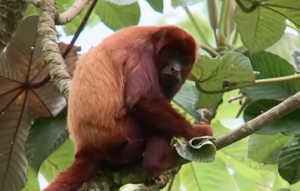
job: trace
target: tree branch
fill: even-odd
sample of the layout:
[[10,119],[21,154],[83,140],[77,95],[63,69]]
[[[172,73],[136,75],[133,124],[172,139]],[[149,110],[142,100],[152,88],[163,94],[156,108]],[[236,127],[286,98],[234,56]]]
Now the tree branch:
[[56,22],[56,24],[61,25],[68,23],[73,20],[76,16],[80,14],[84,8],[90,1],[91,0],[76,0],[71,7],[68,8],[65,12],[60,14]]
[[269,124],[277,120],[291,112],[296,109],[300,107],[300,92],[296,94],[295,94],[271,109],[248,122],[244,124],[240,127],[228,133],[221,136],[215,141],[215,145],[217,148],[219,150],[244,138],[250,135],[264,127]]
[[71,83],[71,77],[67,70],[67,67],[61,54],[56,40],[55,25],[55,21],[58,15],[58,11],[54,0],[42,0],[41,5],[41,11],[39,19],[38,28],[38,34],[40,39],[41,45],[41,50],[45,58],[45,61],[49,68],[50,72],[50,77],[54,82],[58,89],[67,100],[69,96],[69,90]]
[[[76,16],[80,14],[87,4],[89,4],[90,0],[76,0],[73,4],[73,5],[68,8],[64,13],[59,14],[57,18],[56,19],[56,24],[59,25],[63,25],[68,23],[72,21]],[[37,7],[41,7],[42,5],[42,1],[44,0],[31,0],[31,4]]]

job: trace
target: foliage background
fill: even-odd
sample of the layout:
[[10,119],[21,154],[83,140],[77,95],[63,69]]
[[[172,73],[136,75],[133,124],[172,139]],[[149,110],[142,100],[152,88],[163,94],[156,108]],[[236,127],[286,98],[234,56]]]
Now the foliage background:
[[[278,191],[290,190],[295,191],[300,189],[300,184],[298,183],[291,185],[280,177],[277,169],[278,155],[279,151],[292,139],[297,127],[298,121],[296,112],[279,123],[264,129],[257,134],[252,135],[219,151],[216,160],[210,164],[191,163],[184,165],[182,169],[175,178],[173,185],[172,190],[189,190],[216,191],[220,190],[233,191],[263,191],[267,190]],[[256,102],[246,109],[247,115],[234,119],[240,107],[239,102],[228,103],[228,99],[238,95],[238,91],[232,91],[225,94],[223,104],[219,107],[217,115],[214,119],[211,124],[214,128],[216,137],[230,131],[235,128],[244,123],[244,119],[248,120],[258,115],[257,111],[263,111],[277,104],[279,100],[285,98],[291,94],[291,92],[283,92],[277,89],[274,100],[263,100],[262,97],[265,96],[265,92],[258,92],[258,89],[247,89],[242,90]],[[65,169],[72,161],[74,151],[73,144],[69,139],[64,143],[42,163],[40,170],[39,177],[40,186],[37,184],[35,167],[32,163],[28,168],[28,182],[26,186],[23,190],[33,191],[43,189],[47,184],[46,180],[51,181],[57,176],[58,172]],[[185,11],[180,7],[173,9],[171,4],[177,1],[164,0],[164,14],[155,11],[150,7],[149,3],[158,10],[162,8],[159,4],[155,4],[155,0],[142,0],[138,1],[141,9],[139,25],[163,24],[175,24],[191,32],[201,44],[202,40],[199,37],[194,27],[188,18]],[[279,70],[270,70],[272,64],[263,68],[259,68],[259,58],[265,56],[271,60],[262,60],[268,63],[282,62],[284,66],[286,60],[281,60],[276,54],[289,61],[292,60],[290,53],[291,49],[299,48],[300,40],[289,34],[285,34],[280,41],[267,48],[267,52],[259,53],[261,57],[251,57],[253,67],[263,71],[269,71],[267,78],[281,75],[279,65],[275,65]],[[99,18],[93,13],[90,18],[88,24],[89,25],[81,34],[76,44],[82,48],[81,54],[86,51],[110,34],[115,32],[99,21]],[[214,44],[214,37],[210,29],[206,1],[202,1],[199,3],[189,7],[196,19],[197,23],[204,32],[209,42]],[[40,128],[40,132],[45,131],[43,137],[47,137],[47,133],[52,132],[51,136],[55,136],[65,124],[65,116],[63,111],[53,123],[49,121],[45,120],[41,122],[37,120],[33,126],[34,129]],[[60,41],[69,43],[86,10],[64,27],[57,27],[61,33]],[[62,12],[74,2],[74,0],[63,0],[58,2],[58,6],[61,12]],[[110,26],[115,27],[120,27],[114,21],[121,18],[112,18],[112,20],[107,19],[106,22],[111,21]],[[42,144],[35,148],[40,151],[46,148],[47,145]],[[125,185],[122,190],[128,190],[134,187],[134,185]],[[43,143],[47,141],[37,138],[30,140]],[[35,13],[35,9],[29,9],[27,14]],[[296,34],[298,33],[290,29],[285,30]],[[95,12],[100,11],[101,14],[105,11],[96,9]],[[109,7],[104,7],[108,10],[114,11]],[[268,99],[272,96],[268,91]],[[280,50],[284,45],[285,51]],[[297,143],[297,137],[293,140]],[[242,45],[240,39],[238,44]],[[203,55],[208,53],[202,51]],[[281,71],[286,71],[283,67]],[[295,127],[291,129],[286,127]],[[268,86],[267,88],[274,90]],[[256,91],[256,95],[252,93]],[[29,145],[34,141],[30,141]]]

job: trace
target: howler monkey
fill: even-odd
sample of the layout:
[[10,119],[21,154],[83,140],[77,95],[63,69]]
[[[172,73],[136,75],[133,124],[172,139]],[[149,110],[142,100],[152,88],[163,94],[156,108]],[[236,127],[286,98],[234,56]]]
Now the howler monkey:
[[70,92],[68,114],[68,126],[70,134],[75,144],[75,161],[66,171],[61,173],[44,191],[74,191],[90,178],[97,168],[104,164],[113,165],[141,161],[146,174],[150,177],[158,170],[164,170],[174,161],[176,152],[170,145],[170,141],[173,136],[182,137],[188,140],[194,137],[208,135],[212,136],[213,132],[210,126],[200,125],[195,127],[190,123],[171,106],[170,101],[179,90],[190,72],[196,59],[198,48],[196,41],[190,34],[175,26],[133,26],[119,31],[103,40],[100,44],[81,56],[75,70]]

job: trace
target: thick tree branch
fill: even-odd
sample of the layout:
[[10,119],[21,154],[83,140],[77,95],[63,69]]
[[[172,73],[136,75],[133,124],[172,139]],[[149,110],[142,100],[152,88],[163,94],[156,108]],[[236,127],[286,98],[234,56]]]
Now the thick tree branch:
[[40,39],[42,52],[45,58],[46,64],[48,65],[50,72],[50,77],[54,82],[58,89],[67,100],[69,96],[69,90],[71,83],[71,79],[70,75],[67,70],[67,67],[61,54],[58,46],[56,37],[55,28],[55,21],[58,15],[58,11],[54,0],[42,0],[40,9],[41,9],[38,26],[38,34]]

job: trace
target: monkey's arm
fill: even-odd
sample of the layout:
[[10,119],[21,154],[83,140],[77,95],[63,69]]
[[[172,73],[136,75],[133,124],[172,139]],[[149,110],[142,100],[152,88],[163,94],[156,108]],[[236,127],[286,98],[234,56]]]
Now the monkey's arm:
[[206,125],[197,125],[197,128],[193,128],[193,125],[189,122],[180,114],[176,111],[166,99],[161,98],[153,99],[144,97],[139,99],[133,107],[131,113],[135,119],[142,125],[143,131],[150,134],[157,135],[170,136],[170,137],[174,136],[183,137],[189,140],[194,137],[208,135],[212,135],[212,130],[210,126]]

